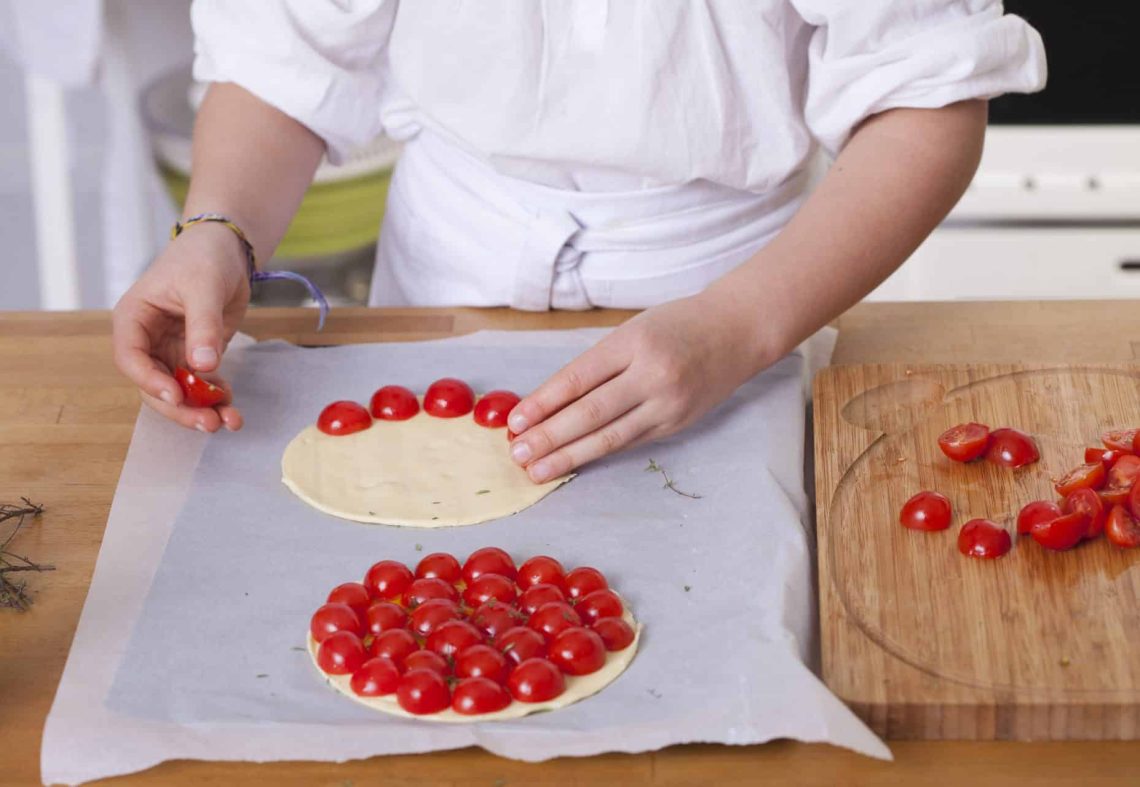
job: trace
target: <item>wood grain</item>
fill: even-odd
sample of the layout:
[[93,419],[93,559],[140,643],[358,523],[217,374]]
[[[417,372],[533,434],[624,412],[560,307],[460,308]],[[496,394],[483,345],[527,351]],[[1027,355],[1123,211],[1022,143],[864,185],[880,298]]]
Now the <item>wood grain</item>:
[[[1016,512],[1030,500],[1056,498],[1051,481],[1082,461],[1085,445],[1097,445],[1103,429],[1140,422],[1140,367],[1099,365],[1037,368],[1005,365],[927,366],[897,364],[833,367],[815,379],[815,408],[819,562],[824,677],[829,686],[879,732],[891,738],[1015,739],[1137,739],[1140,729],[1140,550],[1119,550],[1102,538],[1061,554],[1042,549],[1029,538],[1018,539],[1012,552],[998,561],[967,560],[956,551],[957,528],[970,518],[985,517],[1005,526],[1016,539]],[[1016,471],[986,463],[956,464],[942,455],[935,442],[942,430],[966,421],[1018,427],[1033,434],[1041,450],[1041,461]],[[955,509],[953,527],[938,533],[913,532],[898,525],[898,511],[911,495],[927,488],[947,494]]]
[[[58,569],[33,580],[38,605],[26,615],[0,611],[0,784],[38,784],[40,737],[86,593],[138,405],[137,395],[110,365],[109,317],[106,312],[0,314],[0,452],[28,455],[26,463],[10,460],[22,481],[0,473],[0,501],[26,494],[49,505],[43,520],[18,538],[19,550]],[[448,785],[736,785],[764,783],[806,785],[1003,785],[1032,779],[1035,785],[1134,785],[1140,768],[1140,745],[1109,742],[997,743],[903,741],[892,744],[895,763],[875,762],[828,746],[782,741],[753,747],[681,746],[654,753],[560,760],[534,765],[505,760],[475,749],[418,756],[386,757],[340,764],[171,762],[114,782],[193,786],[205,783]],[[1126,361],[1133,357],[1130,336],[1140,340],[1140,317],[1116,304],[1065,304],[1061,324],[1049,321],[1050,304],[862,305],[841,318],[836,358],[846,363],[906,361],[944,362],[1069,361]],[[242,329],[260,338],[282,338],[306,344],[435,338],[482,329],[551,329],[618,323],[630,314],[611,312],[523,314],[506,310],[335,310],[325,333],[316,334],[313,312],[299,309],[252,310]],[[1092,348],[1094,359],[1072,339],[1073,327],[1100,324],[1109,311],[1120,330],[1103,334]],[[1002,332],[963,338],[944,329],[950,316],[973,325],[1001,324]],[[52,469],[74,450],[95,451],[96,465],[73,464],[65,475]],[[1010,357],[1008,346],[1016,346],[1023,355]]]

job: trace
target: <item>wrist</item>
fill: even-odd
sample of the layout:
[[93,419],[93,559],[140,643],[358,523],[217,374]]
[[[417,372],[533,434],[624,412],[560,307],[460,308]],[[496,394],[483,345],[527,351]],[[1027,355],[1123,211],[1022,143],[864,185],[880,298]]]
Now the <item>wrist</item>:
[[204,262],[211,264],[228,279],[232,277],[243,280],[248,280],[250,273],[250,263],[240,239],[224,225],[214,222],[203,222],[185,227],[171,242],[172,247],[182,246],[188,249],[192,249],[200,264]]
[[760,299],[755,297],[752,288],[739,286],[734,282],[726,283],[723,279],[714,283],[694,297],[698,300],[702,313],[718,315],[727,332],[727,340],[732,346],[749,378],[770,366],[794,348],[786,346],[778,320],[771,318]]

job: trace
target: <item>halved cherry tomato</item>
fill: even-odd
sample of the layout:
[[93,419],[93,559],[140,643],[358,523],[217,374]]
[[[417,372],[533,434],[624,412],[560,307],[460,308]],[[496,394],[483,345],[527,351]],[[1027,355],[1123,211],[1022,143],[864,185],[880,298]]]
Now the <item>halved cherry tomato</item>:
[[523,626],[516,626],[507,630],[494,640],[494,646],[500,650],[506,657],[516,665],[528,659],[545,657],[547,651],[545,638],[538,632]]
[[509,413],[520,402],[520,397],[509,391],[498,390],[492,391],[481,397],[474,407],[474,419],[476,423],[484,427],[493,428],[505,427]]
[[319,646],[317,656],[318,666],[327,674],[337,675],[352,674],[362,666],[366,659],[366,652],[360,638],[355,634],[349,631],[338,631],[325,639]]
[[1001,428],[991,432],[991,439],[985,455],[987,461],[1011,468],[1018,468],[1036,462],[1040,458],[1039,451],[1032,437],[1025,433],[1011,428]]
[[604,642],[599,634],[587,628],[581,627],[572,627],[563,631],[554,638],[550,645],[549,660],[565,673],[572,675],[584,675],[594,673],[605,664],[606,650]]
[[459,652],[473,645],[483,643],[484,639],[482,633],[468,622],[459,620],[452,620],[444,623],[437,627],[427,639],[424,647],[446,658],[452,657]]
[[1085,514],[1088,518],[1088,524],[1084,539],[1091,539],[1099,537],[1103,531],[1107,512],[1101,497],[1095,491],[1086,488],[1077,490],[1066,497],[1062,505],[1063,512],[1067,514],[1077,512]]
[[1082,540],[1086,535],[1089,529],[1089,517],[1082,511],[1074,511],[1052,520],[1039,522],[1034,525],[1031,532],[1033,539],[1042,546],[1049,549],[1060,551],[1070,549]]
[[577,602],[575,609],[585,621],[589,624],[601,619],[611,617],[620,617],[623,612],[623,605],[621,599],[611,589],[604,589],[595,591],[583,597]]
[[323,433],[334,436],[343,436],[362,431],[369,428],[372,423],[371,415],[364,407],[355,402],[342,400],[334,402],[325,407],[320,414],[317,421],[317,427]]
[[968,462],[979,458],[985,453],[990,441],[990,431],[988,427],[982,424],[972,422],[957,425],[944,432],[938,439],[938,444],[943,453],[950,459],[960,462]]
[[1055,519],[1064,513],[1058,505],[1050,501],[1041,500],[1028,503],[1020,511],[1017,518],[1017,534],[1022,535],[1029,535],[1033,527],[1036,523]]
[[444,678],[431,669],[415,669],[405,673],[401,679],[396,692],[398,704],[407,712],[417,715],[431,714],[446,709],[451,703],[450,691]]
[[475,608],[492,599],[507,604],[512,603],[516,597],[515,585],[513,581],[503,576],[492,573],[483,573],[468,585],[463,592],[463,600],[470,607]]
[[338,586],[331,591],[327,599],[328,602],[337,602],[347,604],[363,619],[368,608],[372,602],[369,592],[362,583],[348,582]]
[[1084,462],[1089,463],[1099,461],[1105,466],[1106,470],[1110,469],[1120,457],[1129,453],[1120,450],[1094,447],[1088,447],[1085,449]]
[[1122,455],[1108,472],[1106,484],[1101,493],[1103,499],[1108,503],[1113,505],[1126,503],[1130,492],[1140,474],[1140,457],[1129,455]]
[[407,629],[389,629],[374,637],[368,649],[372,657],[382,657],[390,659],[398,668],[403,669],[407,658],[419,650],[419,646],[412,634]]
[[404,659],[404,668],[406,672],[415,669],[429,669],[436,672],[442,676],[447,677],[450,670],[448,662],[440,655],[428,650],[421,649],[410,654]]
[[490,638],[494,639],[511,628],[519,625],[522,621],[522,615],[511,607],[494,600],[490,600],[479,607],[471,613],[469,620],[474,626],[483,632]]
[[415,572],[415,578],[438,578],[453,584],[459,582],[462,577],[460,564],[452,554],[439,552],[427,555],[418,563]]
[[475,644],[459,652],[455,657],[454,668],[455,675],[459,678],[476,677],[484,677],[499,683],[504,683],[508,675],[510,666],[506,657],[498,650],[490,645],[482,644]]
[[1098,461],[1077,467],[1067,473],[1053,485],[1060,496],[1066,497],[1078,489],[1086,488],[1094,490],[1098,489],[1104,485],[1107,474],[1104,464]]
[[212,407],[225,402],[227,396],[225,390],[197,374],[183,367],[175,367],[174,376],[182,390],[185,404],[192,407]]
[[975,519],[965,523],[959,533],[957,543],[959,551],[964,555],[971,557],[990,559],[1001,557],[1010,551],[1012,542],[1008,532],[990,520],[980,519]]
[[511,696],[501,683],[480,677],[471,677],[461,680],[456,686],[452,696],[451,707],[457,714],[472,715],[490,713],[504,709],[511,703]]
[[365,576],[363,583],[373,598],[389,600],[399,599],[407,589],[414,579],[412,572],[402,563],[392,560],[382,560],[370,567]]
[[454,585],[437,578],[414,579],[402,596],[402,604],[407,608],[414,608],[432,599],[447,599],[458,603],[459,595]]
[[471,412],[474,406],[474,394],[471,388],[463,381],[453,378],[442,378],[432,383],[426,391],[423,406],[424,411],[430,415],[442,418],[452,418],[466,415]]
[[1140,483],[1136,483],[1131,489],[1127,503],[1130,512],[1135,517],[1140,517]]
[[366,632],[375,636],[386,630],[404,628],[407,624],[407,614],[402,608],[392,602],[384,601],[374,601],[367,609],[364,617]]
[[1102,443],[1108,448],[1128,452],[1135,452],[1136,436],[1139,430],[1135,429],[1115,429],[1113,430],[1108,430],[1102,433]]
[[533,614],[540,606],[553,601],[565,601],[565,596],[559,588],[551,584],[542,583],[529,586],[521,595],[518,601],[519,610],[528,615]]
[[565,683],[561,671],[548,660],[541,658],[531,658],[519,664],[511,673],[508,679],[508,688],[512,696],[520,702],[540,702],[553,699],[564,693]]
[[380,420],[397,421],[408,420],[417,414],[420,408],[419,403],[414,393],[405,387],[396,385],[389,385],[379,388],[372,396],[370,402],[370,412],[373,418]]
[[518,569],[516,581],[520,588],[524,591],[536,584],[549,584],[558,587],[561,591],[565,585],[565,571],[560,561],[548,556],[540,555],[529,558]]
[[545,639],[549,641],[562,631],[570,627],[582,625],[581,617],[570,605],[564,602],[555,601],[546,603],[537,609],[530,617],[527,624],[530,628],[542,634]]
[[951,505],[949,500],[944,496],[936,492],[928,491],[922,491],[911,497],[903,506],[900,513],[900,524],[910,529],[929,531],[936,531],[948,528],[951,522]]
[[620,651],[631,645],[635,637],[635,633],[632,627],[622,618],[602,618],[593,624],[592,629],[600,635],[608,651]]
[[1140,546],[1140,522],[1130,514],[1126,507],[1122,505],[1115,505],[1110,511],[1106,520],[1105,533],[1108,540],[1115,546],[1122,548],[1132,548]]
[[600,571],[591,567],[578,567],[568,572],[565,576],[565,582],[566,592],[570,599],[576,600],[594,591],[608,588],[608,582]]
[[354,693],[360,696],[381,696],[393,693],[396,689],[400,681],[400,672],[396,665],[389,659],[381,657],[367,660],[352,675],[350,686]]
[[416,635],[425,638],[431,635],[435,630],[448,621],[461,619],[462,615],[457,603],[451,599],[441,598],[434,598],[426,601],[415,608],[409,615],[409,628]]
[[513,581],[517,575],[516,566],[508,553],[496,547],[484,547],[473,552],[464,563],[462,569],[462,576],[464,581],[469,584],[482,574],[487,573],[499,574]]
[[311,619],[310,632],[314,640],[320,643],[335,633],[342,631],[348,631],[358,636],[362,634],[364,629],[360,616],[350,607],[346,604],[337,602],[323,604],[314,614]]

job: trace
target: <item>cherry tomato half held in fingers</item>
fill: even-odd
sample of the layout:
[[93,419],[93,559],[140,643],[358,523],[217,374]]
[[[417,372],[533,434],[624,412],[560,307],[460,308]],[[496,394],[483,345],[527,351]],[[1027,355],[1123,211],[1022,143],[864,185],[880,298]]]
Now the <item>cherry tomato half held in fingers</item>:
[[224,403],[227,397],[225,390],[193,372],[183,367],[175,367],[174,376],[182,390],[185,404],[192,407],[212,407]]
[[500,683],[481,677],[469,677],[459,681],[453,692],[451,707],[457,713],[468,715],[492,713],[506,708],[511,703],[511,697],[507,690]]
[[401,421],[410,419],[418,413],[420,408],[419,403],[414,393],[405,387],[396,385],[388,385],[380,388],[372,395],[370,402],[370,413],[376,420]]
[[1001,428],[991,432],[990,443],[985,454],[987,461],[1011,468],[1018,468],[1036,462],[1040,457],[1038,449],[1032,437],[1025,433],[1011,428]]
[[928,491],[922,491],[911,497],[903,506],[900,513],[900,522],[905,528],[927,531],[936,531],[943,530],[949,527],[951,523],[951,505],[949,500],[944,496],[936,492]]
[[1103,432],[1101,438],[1103,444],[1108,448],[1128,452],[1135,452],[1136,436],[1139,430],[1135,429],[1114,429]]
[[533,658],[522,662],[511,673],[508,679],[508,688],[515,699],[521,702],[541,702],[551,700],[562,694],[565,688],[564,678],[559,668],[544,658]]
[[959,533],[957,543],[959,551],[964,555],[971,557],[988,559],[999,558],[1011,550],[1012,542],[1008,532],[990,520],[980,519],[975,519],[965,523]]
[[1082,540],[1087,534],[1089,527],[1089,520],[1087,515],[1079,510],[1051,520],[1036,523],[1031,530],[1031,534],[1034,540],[1043,547],[1053,550],[1060,551],[1070,549]]
[[420,669],[406,671],[401,679],[396,692],[398,704],[407,712],[417,715],[431,714],[446,709],[451,703],[450,691],[444,678],[432,669]]
[[474,394],[471,388],[463,381],[453,378],[443,378],[431,384],[425,394],[423,406],[424,411],[430,415],[442,418],[452,418],[466,415],[471,412],[474,406]]
[[1030,535],[1033,526],[1039,522],[1050,521],[1059,517],[1063,514],[1061,507],[1050,501],[1039,500],[1028,503],[1020,511],[1017,518],[1017,534],[1022,535]]
[[489,428],[498,428],[506,426],[508,416],[511,411],[520,401],[520,397],[509,391],[497,390],[488,393],[479,399],[474,408],[474,419],[477,424]]
[[944,432],[938,439],[938,444],[943,453],[952,460],[960,462],[968,462],[979,458],[986,452],[990,438],[990,431],[987,426],[972,422],[957,425]]
[[1103,533],[1107,510],[1099,494],[1091,489],[1078,489],[1065,498],[1062,507],[1064,513],[1084,513],[1088,518],[1088,524],[1084,539],[1093,539],[1098,537]]
[[1105,534],[1109,542],[1119,548],[1134,548],[1140,545],[1140,524],[1124,505],[1114,505],[1109,513],[1105,525]]
[[320,431],[331,436],[343,436],[362,431],[369,428],[372,423],[372,418],[368,411],[356,402],[341,400],[332,403],[325,407],[320,414],[317,421],[317,426]]

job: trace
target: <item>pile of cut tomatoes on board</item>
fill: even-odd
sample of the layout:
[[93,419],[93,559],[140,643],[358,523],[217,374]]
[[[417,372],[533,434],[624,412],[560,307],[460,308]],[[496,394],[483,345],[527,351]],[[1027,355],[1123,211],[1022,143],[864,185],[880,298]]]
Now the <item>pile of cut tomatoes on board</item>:
[[[1140,438],[1140,429],[1111,429],[1102,435],[1103,447],[1086,447],[1083,463],[1053,482],[1059,499],[1030,501],[1020,509],[1016,522],[1017,535],[1029,537],[1046,549],[1062,551],[1103,535],[1115,546],[1126,549],[1140,546]],[[990,429],[981,423],[964,423],[951,428],[938,437],[939,448],[949,459],[965,463],[982,460],[1013,469],[1036,463],[1041,456],[1032,436],[1011,428]],[[993,521],[979,518],[966,522],[959,532],[957,544],[961,554],[979,558],[998,558],[1012,550],[1012,540],[1008,531]],[[913,530],[942,531],[951,525],[952,505],[947,497],[935,491],[922,491],[910,498],[900,512],[900,524]]]

